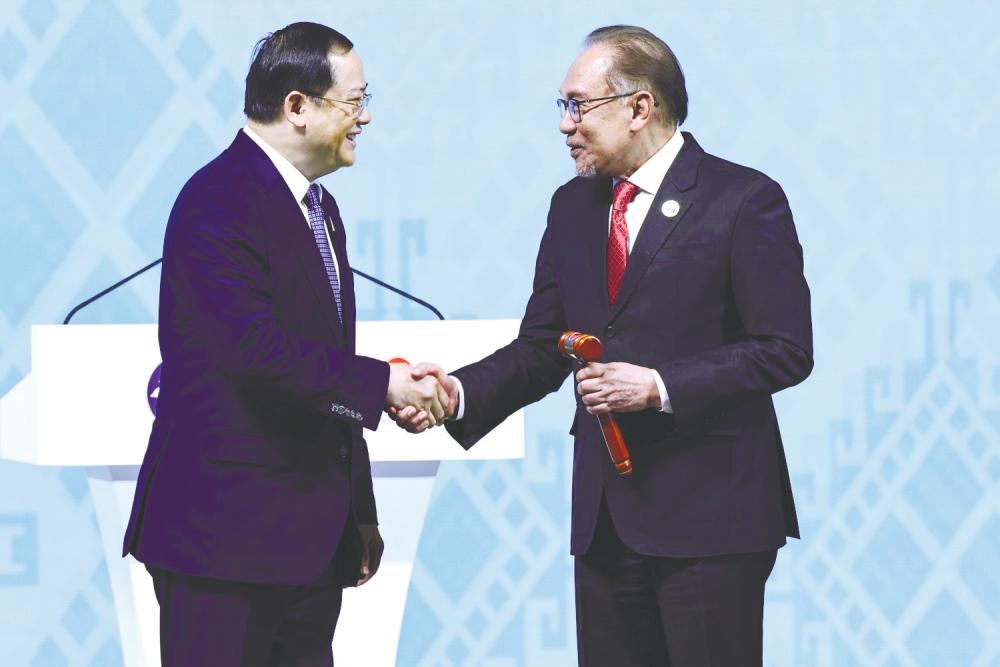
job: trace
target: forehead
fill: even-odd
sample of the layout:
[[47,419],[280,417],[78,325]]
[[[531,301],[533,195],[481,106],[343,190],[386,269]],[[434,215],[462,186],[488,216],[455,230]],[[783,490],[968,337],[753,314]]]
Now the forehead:
[[332,89],[342,93],[355,92],[363,92],[366,86],[363,63],[356,51],[352,50],[344,54],[330,54],[329,58],[334,69],[336,83]]
[[611,49],[603,45],[596,45],[587,48],[573,61],[559,90],[565,98],[582,98],[600,96],[608,93],[610,89],[607,84],[607,74],[613,62]]

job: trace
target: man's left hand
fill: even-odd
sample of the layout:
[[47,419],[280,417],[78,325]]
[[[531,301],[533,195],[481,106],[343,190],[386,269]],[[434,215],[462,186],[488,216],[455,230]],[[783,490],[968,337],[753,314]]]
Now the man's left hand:
[[650,408],[661,409],[661,399],[651,369],[623,362],[613,362],[605,364],[593,362],[576,373],[577,391],[581,396],[588,412],[592,414],[615,412],[632,412]]
[[361,586],[369,581],[378,570],[384,549],[384,543],[380,535],[377,525],[369,524],[362,524],[358,526],[361,539],[362,559],[357,586]]

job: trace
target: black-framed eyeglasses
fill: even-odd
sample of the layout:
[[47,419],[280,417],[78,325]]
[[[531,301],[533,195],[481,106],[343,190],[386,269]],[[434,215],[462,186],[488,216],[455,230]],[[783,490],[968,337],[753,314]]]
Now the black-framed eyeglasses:
[[365,93],[360,100],[342,100],[324,97],[319,95],[307,92],[304,92],[304,94],[314,98],[330,102],[337,102],[347,104],[354,107],[353,118],[357,118],[361,116],[369,105],[372,97],[370,93]]
[[[612,100],[630,96],[643,91],[638,90],[627,93],[602,97],[581,100],[571,99],[557,99],[556,102],[560,115],[560,120],[564,117],[568,111],[574,122],[578,123],[582,121],[583,114],[588,111],[601,106],[601,104],[594,105],[595,102],[599,102],[606,103]],[[654,99],[654,107],[659,105]],[[583,108],[588,106],[591,108]]]

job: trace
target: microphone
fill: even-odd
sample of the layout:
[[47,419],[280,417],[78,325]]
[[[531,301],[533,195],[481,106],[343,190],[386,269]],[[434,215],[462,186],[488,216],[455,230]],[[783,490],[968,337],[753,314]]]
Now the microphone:
[[[605,442],[615,468],[619,475],[630,475],[633,470],[630,454],[619,427],[612,414],[602,414],[597,415]],[[558,350],[564,356],[586,365],[599,359],[603,353],[603,345],[597,337],[579,332],[565,332],[560,338],[558,344]]]
[[63,322],[64,325],[68,324],[73,316],[80,310],[109,293],[113,291],[154,267],[162,263],[162,257],[135,272],[114,284],[92,296],[74,307],[66,316]]
[[441,320],[445,320],[445,318],[438,309],[429,303],[417,297],[357,269],[352,267],[351,270],[353,274],[360,276],[378,285],[396,293],[411,301],[423,306],[431,311]]
[[[117,289],[162,262],[162,257],[135,272],[77,305],[66,316],[62,324],[69,324],[72,317],[80,310],[109,293]],[[415,296],[359,270],[351,268],[353,273],[421,305],[433,312],[441,320],[446,320],[438,309],[429,303]]]

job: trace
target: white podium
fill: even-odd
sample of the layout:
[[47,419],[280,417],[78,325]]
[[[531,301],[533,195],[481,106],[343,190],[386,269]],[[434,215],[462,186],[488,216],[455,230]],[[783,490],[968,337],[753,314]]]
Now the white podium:
[[[156,325],[107,325],[33,326],[31,333],[32,371],[0,401],[0,458],[39,465],[86,466],[110,575],[125,665],[135,667],[159,664],[158,609],[148,574],[137,560],[120,558],[122,541],[153,417],[147,390],[152,373],[160,363]],[[441,427],[416,436],[398,429],[385,415],[377,432],[367,432],[381,532],[387,545],[378,575],[363,587],[347,590],[334,644],[338,665],[372,667],[395,665],[399,634],[416,550],[440,460],[514,459],[523,457],[524,439],[523,413],[518,412],[466,453]],[[518,320],[358,322],[358,354],[386,359],[401,355],[413,363],[432,360],[449,370],[474,361],[516,337]]]

